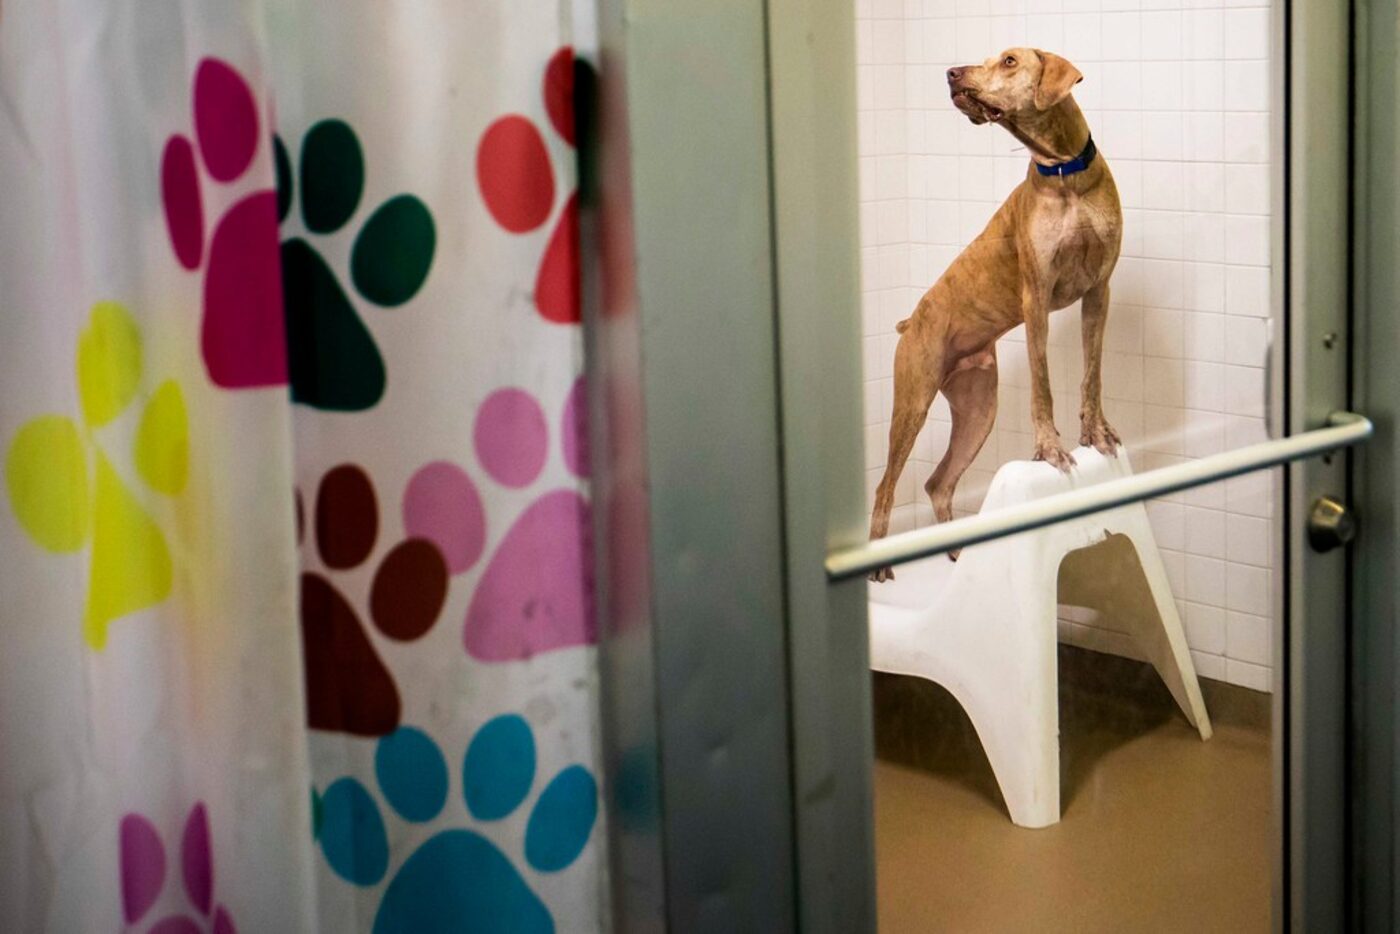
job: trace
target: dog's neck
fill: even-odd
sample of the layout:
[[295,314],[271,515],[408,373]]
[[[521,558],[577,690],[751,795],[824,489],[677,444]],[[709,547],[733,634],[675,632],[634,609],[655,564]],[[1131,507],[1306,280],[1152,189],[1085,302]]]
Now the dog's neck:
[[1017,114],[1014,119],[1009,117],[1001,121],[1001,125],[1026,146],[1034,161],[1043,165],[1053,165],[1073,160],[1082,152],[1090,137],[1087,121],[1071,95],[1046,111],[1027,114]]

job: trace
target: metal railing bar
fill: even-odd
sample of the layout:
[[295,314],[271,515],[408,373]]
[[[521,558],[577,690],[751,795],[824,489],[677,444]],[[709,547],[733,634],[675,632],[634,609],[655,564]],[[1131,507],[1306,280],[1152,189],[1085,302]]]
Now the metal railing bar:
[[913,530],[830,553],[824,565],[830,580],[840,580],[984,542],[993,538],[1037,529],[1051,524],[1344,448],[1363,442],[1371,436],[1375,427],[1367,417],[1342,410],[1329,416],[1328,426],[1128,477],[933,526]]

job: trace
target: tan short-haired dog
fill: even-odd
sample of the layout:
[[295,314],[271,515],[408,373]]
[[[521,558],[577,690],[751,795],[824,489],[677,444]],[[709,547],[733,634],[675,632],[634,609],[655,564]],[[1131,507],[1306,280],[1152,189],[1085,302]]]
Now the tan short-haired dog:
[[[899,338],[894,363],[894,396],[887,463],[877,491],[871,525],[871,539],[887,534],[896,483],[938,391],[948,399],[952,420],[949,448],[925,486],[939,523],[951,519],[954,488],[989,436],[997,409],[996,339],[1024,321],[1032,390],[1034,457],[1066,471],[1075,463],[1055,428],[1047,359],[1048,314],[1082,299],[1083,372],[1080,443],[1114,455],[1120,440],[1103,415],[1101,400],[1101,358],[1109,298],[1109,279],[1119,255],[1123,220],[1116,186],[1070,90],[1084,77],[1067,59],[1034,48],[1012,48],[981,64],[949,68],[947,75],[953,104],[975,124],[998,123],[1026,146],[1032,160],[1025,180],[1012,192],[984,229],[920,300],[912,315],[898,324]],[[869,575],[875,582],[894,578],[886,567]]]

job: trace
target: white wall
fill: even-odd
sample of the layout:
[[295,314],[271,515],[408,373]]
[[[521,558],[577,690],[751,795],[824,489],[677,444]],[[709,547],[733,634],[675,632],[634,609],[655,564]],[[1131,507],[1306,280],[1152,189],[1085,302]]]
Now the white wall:
[[[1074,92],[1117,181],[1124,207],[1124,249],[1114,277],[1104,363],[1105,408],[1140,471],[1251,443],[1265,437],[1265,365],[1270,329],[1269,7],[1256,0],[855,0],[857,18],[867,475],[870,498],[885,464],[895,327],[1024,176],[1029,157],[1003,129],[971,126],[949,103],[944,72],[952,64],[978,62],[1008,46],[1029,45],[1063,53],[1086,75]],[[1275,486],[1270,475],[1256,475],[1153,502],[1149,507],[1200,674],[1263,690],[1270,688],[1274,606]],[[1030,456],[1028,371],[1021,328],[999,344],[1001,394],[997,428],[960,486],[955,511],[975,511],[998,464]],[[1053,315],[1049,351],[1057,426],[1070,448],[1078,439],[1079,315],[1077,305]],[[921,488],[947,446],[948,411],[940,397],[900,481],[893,528],[930,524],[933,514]],[[1105,651],[1134,654],[1125,636],[1096,625],[1086,611],[1062,610],[1061,638]]]

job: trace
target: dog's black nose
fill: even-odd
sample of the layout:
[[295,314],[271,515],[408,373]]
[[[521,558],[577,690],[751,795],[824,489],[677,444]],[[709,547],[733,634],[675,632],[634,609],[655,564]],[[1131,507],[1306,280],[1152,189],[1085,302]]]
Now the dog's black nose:
[[946,73],[947,79],[950,84],[959,80],[963,75],[965,71],[965,67],[953,67],[948,69]]

